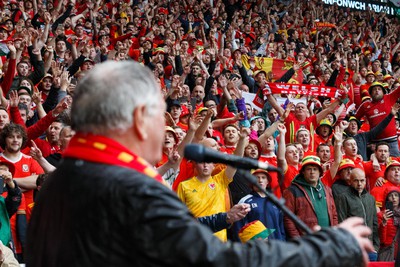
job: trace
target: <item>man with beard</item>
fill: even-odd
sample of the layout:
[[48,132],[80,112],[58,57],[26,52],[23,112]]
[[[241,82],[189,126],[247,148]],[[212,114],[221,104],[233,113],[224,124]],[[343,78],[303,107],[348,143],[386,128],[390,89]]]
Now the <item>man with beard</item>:
[[27,137],[25,130],[20,125],[9,123],[2,130],[0,134],[0,145],[4,151],[0,155],[0,159],[4,161],[11,162],[14,166],[15,171],[14,175],[14,179],[17,179],[19,185],[21,189],[25,190],[24,194],[26,199],[26,203],[29,204],[33,202],[33,191],[36,187],[36,179],[39,174],[43,173],[43,170],[35,160],[31,157],[22,153],[21,148],[26,145]]
[[[400,89],[398,88],[389,94],[384,94],[385,90],[382,84],[378,82],[373,82],[369,88],[369,92],[372,100],[364,102],[359,108],[356,113],[355,116],[358,120],[365,116],[368,120],[372,128],[378,125],[386,116],[390,114],[392,108],[400,97]],[[375,141],[384,141],[388,143],[389,147],[390,155],[397,157],[400,156],[398,144],[397,139],[397,131],[394,118],[392,118],[388,126],[383,129],[380,133],[375,139]]]
[[203,106],[203,100],[205,96],[205,92],[204,87],[200,85],[196,85],[193,89],[192,94],[191,92],[191,97],[194,98],[195,98],[195,103],[197,105],[192,107],[193,110],[197,110],[199,108]]
[[40,166],[33,158],[22,153],[21,149],[25,144],[27,140],[27,136],[23,127],[17,124],[10,123],[6,125],[2,130],[0,134],[0,146],[4,151],[0,155],[0,161],[6,162],[10,165],[12,165],[14,170],[13,179],[17,181],[19,187],[22,189],[25,200],[20,206],[15,216],[11,218],[11,227],[17,255],[21,260],[24,251],[26,224],[27,219],[26,216],[26,207],[32,203],[33,203],[33,190],[36,189],[36,180],[39,174],[45,173]]
[[190,72],[187,76],[185,82],[185,84],[189,85],[190,90],[193,91],[194,91],[196,84],[196,79],[199,77],[201,77],[202,71],[202,67],[200,63],[201,62],[196,61],[190,66],[191,70]]

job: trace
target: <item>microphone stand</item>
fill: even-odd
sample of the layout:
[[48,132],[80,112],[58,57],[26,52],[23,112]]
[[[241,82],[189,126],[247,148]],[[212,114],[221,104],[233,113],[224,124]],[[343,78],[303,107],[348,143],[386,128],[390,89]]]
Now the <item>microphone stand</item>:
[[242,169],[237,169],[237,173],[242,176],[245,177],[248,182],[255,186],[265,194],[267,199],[280,209],[281,209],[284,214],[288,217],[302,230],[306,233],[308,234],[312,234],[313,233],[311,229],[302,221],[289,209],[284,205],[284,199],[279,199],[274,195],[270,193],[260,186],[257,181],[255,177],[249,172]]

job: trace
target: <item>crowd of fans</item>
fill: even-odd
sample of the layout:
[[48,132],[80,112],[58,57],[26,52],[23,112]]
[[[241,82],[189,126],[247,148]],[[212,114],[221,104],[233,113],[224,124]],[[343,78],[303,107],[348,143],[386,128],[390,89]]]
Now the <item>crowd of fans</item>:
[[[241,175],[221,164],[196,163],[184,158],[183,151],[186,144],[198,143],[225,153],[248,157],[279,167],[285,172],[283,176],[263,170],[252,170],[262,187],[287,200],[285,204],[309,226],[332,226],[351,216],[361,216],[373,230],[372,240],[377,251],[370,253],[370,260],[393,260],[395,241],[400,223],[400,169],[398,104],[400,80],[399,22],[396,18],[369,10],[355,11],[332,5],[324,5],[322,1],[280,0],[215,0],[142,1],[124,0],[99,1],[91,0],[13,0],[1,2],[0,47],[2,70],[1,74],[0,141],[0,175],[4,178],[0,240],[15,251],[19,261],[23,262],[26,229],[35,198],[47,175],[57,167],[74,132],[70,125],[69,112],[75,87],[95,65],[108,60],[135,60],[151,69],[164,95],[167,106],[165,139],[162,158],[156,167],[164,179],[197,217],[226,212],[237,203],[250,203],[251,213],[228,229],[215,233],[223,240],[245,241],[254,238],[287,239],[305,234],[267,199],[262,191],[246,182]],[[289,83],[298,81],[304,84],[335,87],[339,91],[336,98],[306,95],[271,94],[271,83]],[[281,77],[256,65],[264,59],[285,60],[286,73]],[[265,104],[261,110],[244,96],[260,95]]]

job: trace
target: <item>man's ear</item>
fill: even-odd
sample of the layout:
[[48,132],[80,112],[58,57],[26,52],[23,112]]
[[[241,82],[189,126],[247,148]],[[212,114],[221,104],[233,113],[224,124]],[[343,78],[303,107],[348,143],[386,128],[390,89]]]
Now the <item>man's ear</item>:
[[147,113],[146,106],[143,105],[136,108],[133,112],[133,129],[134,133],[138,138],[140,141],[146,140],[149,134],[147,131],[146,126],[145,128],[147,118],[146,113]]

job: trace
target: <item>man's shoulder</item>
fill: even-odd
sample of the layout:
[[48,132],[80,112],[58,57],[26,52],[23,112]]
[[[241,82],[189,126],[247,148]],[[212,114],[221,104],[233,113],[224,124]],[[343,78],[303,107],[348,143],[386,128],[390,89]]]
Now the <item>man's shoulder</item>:
[[88,185],[86,186],[103,187],[101,186],[112,187],[128,188],[131,186],[135,186],[139,185],[143,187],[149,185],[158,185],[162,187],[166,187],[154,179],[136,170],[124,167],[106,164],[97,163],[76,159],[70,159],[68,158],[63,160],[52,176],[61,179],[69,178],[72,182],[80,184],[82,186]]
[[294,197],[301,197],[305,196],[305,187],[300,184],[296,182],[292,182],[289,187],[285,190],[286,192],[286,190],[292,193]]

